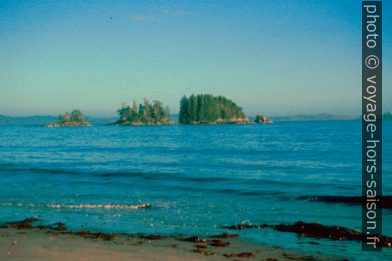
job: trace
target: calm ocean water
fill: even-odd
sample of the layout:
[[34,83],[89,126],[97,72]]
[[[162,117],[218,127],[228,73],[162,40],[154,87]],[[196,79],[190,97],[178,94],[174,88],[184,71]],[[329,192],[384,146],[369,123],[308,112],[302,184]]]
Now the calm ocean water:
[[[299,220],[310,222],[320,222],[325,225],[340,225],[357,230],[361,230],[361,206],[302,200],[302,196],[324,195],[343,196],[359,196],[361,192],[361,121],[326,121],[322,122],[280,122],[270,125],[178,126],[117,127],[111,126],[97,126],[90,128],[49,128],[14,126],[0,126],[0,222],[33,217],[41,218],[44,223],[62,222],[74,230],[86,229],[108,232],[208,235],[226,232],[221,226],[247,222],[255,224],[293,223]],[[300,237],[294,234],[259,229],[236,231],[246,240],[318,253],[336,254],[363,260],[392,258],[392,251],[384,249],[383,253],[362,253],[360,242],[341,242]],[[384,122],[383,195],[392,195],[392,121]],[[392,210],[383,210],[383,233],[392,237]],[[134,210],[131,205],[151,204],[152,208]]]

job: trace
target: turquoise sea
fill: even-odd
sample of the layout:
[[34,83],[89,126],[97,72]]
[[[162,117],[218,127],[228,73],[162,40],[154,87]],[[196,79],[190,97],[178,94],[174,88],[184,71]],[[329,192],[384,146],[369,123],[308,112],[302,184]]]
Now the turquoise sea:
[[[319,222],[324,225],[337,225],[361,231],[361,206],[309,200],[308,196],[361,196],[361,121],[317,121],[311,122],[277,122],[271,125],[255,125],[152,126],[124,127],[99,125],[89,128],[45,128],[33,126],[0,126],[0,223],[32,217],[40,218],[43,223],[63,222],[72,230],[88,229],[93,231],[174,235],[180,234],[205,236],[225,232],[239,233],[244,240],[299,250],[309,253],[333,254],[355,260],[392,260],[392,249],[385,249],[381,252],[363,253],[359,242],[321,240],[268,229],[253,229],[237,231],[229,231],[221,226],[243,223],[260,224],[294,223],[299,220],[310,222]],[[385,121],[383,128],[383,194],[392,196],[392,121]],[[383,209],[383,235],[392,236],[392,209]],[[134,205],[151,204],[151,209],[132,209]]]

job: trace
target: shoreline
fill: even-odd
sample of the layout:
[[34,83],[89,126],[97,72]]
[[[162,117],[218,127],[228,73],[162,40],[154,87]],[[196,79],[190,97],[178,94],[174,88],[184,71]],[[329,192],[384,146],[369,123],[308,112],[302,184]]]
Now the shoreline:
[[160,126],[177,125],[184,126],[188,125],[192,126],[203,125],[237,125],[258,124],[273,124],[271,123],[261,123],[249,121],[247,122],[235,122],[229,121],[221,122],[218,121],[214,122],[199,122],[189,123],[187,124],[175,122],[169,123],[146,123],[134,122],[116,123],[118,122],[106,124],[108,126]]
[[63,123],[55,122],[53,123],[49,123],[44,125],[43,127],[48,128],[52,128],[69,127],[92,127],[93,125],[89,122],[75,122]]
[[151,235],[108,234],[86,231],[69,231],[63,223],[56,223],[52,225],[33,225],[39,219],[30,218],[21,221],[9,222],[4,226],[0,226],[0,256],[7,257],[7,260],[75,260],[82,258],[89,260],[206,260],[323,260],[339,259],[337,257],[320,255],[316,256],[303,254],[297,251],[242,241],[237,234],[223,234],[202,238],[195,236],[173,236]]

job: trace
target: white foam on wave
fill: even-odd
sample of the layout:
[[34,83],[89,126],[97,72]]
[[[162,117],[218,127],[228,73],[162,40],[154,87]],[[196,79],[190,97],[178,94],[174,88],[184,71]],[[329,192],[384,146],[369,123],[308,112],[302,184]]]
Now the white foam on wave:
[[0,206],[8,206],[29,207],[38,207],[57,208],[61,208],[82,209],[142,209],[149,208],[152,206],[149,204],[141,204],[137,205],[123,204],[45,204],[23,203],[11,203],[5,202],[7,203],[0,203]]

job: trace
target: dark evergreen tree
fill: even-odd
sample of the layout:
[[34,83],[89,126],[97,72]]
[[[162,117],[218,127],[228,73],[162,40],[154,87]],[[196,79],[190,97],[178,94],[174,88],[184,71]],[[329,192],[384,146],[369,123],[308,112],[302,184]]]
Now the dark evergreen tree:
[[186,124],[199,123],[210,123],[215,122],[219,120],[224,121],[234,120],[240,118],[245,118],[244,114],[241,107],[237,106],[234,102],[222,96],[215,97],[211,95],[192,95],[188,98],[185,96],[183,96],[180,102],[180,108],[179,119],[180,123]]
[[194,97],[193,93],[190,97],[190,104],[189,102],[190,110],[190,115],[189,122],[192,123],[192,121],[197,121],[197,107],[198,109],[197,99],[195,95]]
[[189,99],[185,96],[184,95],[180,101],[180,105],[179,120],[182,123],[189,124],[190,116],[190,103]]
[[83,122],[84,120],[84,118],[81,111],[79,110],[73,110],[70,115],[70,121],[73,122]]

